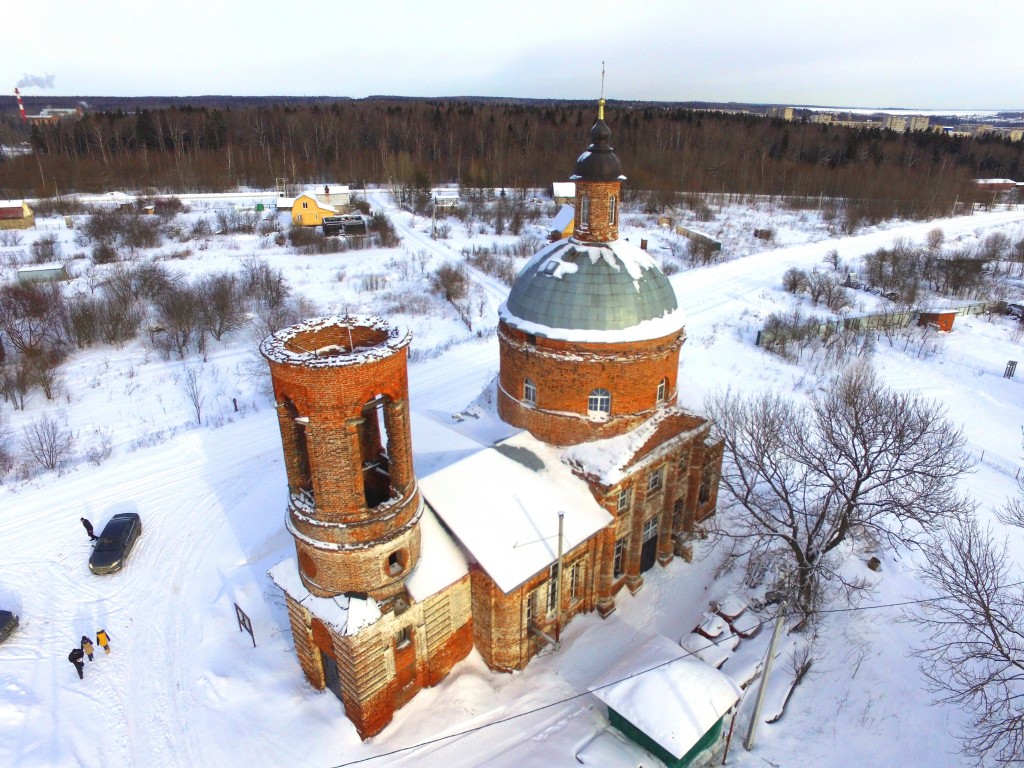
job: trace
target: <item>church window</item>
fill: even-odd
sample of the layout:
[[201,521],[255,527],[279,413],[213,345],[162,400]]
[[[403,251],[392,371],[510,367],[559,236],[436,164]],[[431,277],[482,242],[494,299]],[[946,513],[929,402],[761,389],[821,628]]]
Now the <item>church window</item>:
[[411,642],[411,632],[409,626],[404,626],[397,631],[395,635],[395,642],[396,648],[404,648]]
[[588,398],[588,411],[591,415],[602,414],[609,414],[610,410],[611,396],[608,390],[602,388],[598,388],[591,391]]
[[624,560],[626,540],[624,537],[616,541],[614,550],[613,569],[613,575],[616,579],[624,574]]
[[673,532],[681,532],[683,528],[683,515],[684,503],[683,499],[677,499],[674,504],[673,511],[672,526]]
[[663,482],[663,467],[659,467],[649,474],[647,480],[647,490],[648,494],[658,491],[662,488]]
[[582,595],[583,567],[583,561],[578,561],[572,565],[570,572],[570,595],[571,603],[575,604],[581,599]]
[[535,405],[537,401],[537,389],[535,384],[532,379],[527,378],[524,382],[523,389],[523,398],[526,403],[533,405]]
[[612,194],[609,198],[609,225],[613,227],[616,223],[616,216],[617,212],[616,207],[616,196]]
[[659,520],[658,516],[656,515],[645,522],[643,529],[643,541],[647,542],[657,537]]
[[664,402],[667,396],[668,382],[667,378],[663,378],[659,383],[657,389],[657,394],[656,398],[658,403]]
[[580,199],[580,229],[587,229],[589,226],[589,210],[590,204],[588,195],[582,195]]
[[547,586],[548,593],[547,598],[547,612],[550,617],[556,612],[558,592],[557,587],[559,575],[559,567],[557,562],[551,565],[549,573],[549,580]]
[[630,508],[631,498],[631,488],[624,488],[619,493],[617,501],[617,511],[621,513],[626,511]]

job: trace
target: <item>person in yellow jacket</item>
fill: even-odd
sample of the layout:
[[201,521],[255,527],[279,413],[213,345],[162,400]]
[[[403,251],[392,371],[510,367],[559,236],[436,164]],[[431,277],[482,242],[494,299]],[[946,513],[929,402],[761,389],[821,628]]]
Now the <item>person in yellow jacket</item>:
[[94,649],[93,644],[90,638],[86,636],[82,636],[80,645],[81,649],[90,662],[93,661]]
[[96,638],[97,644],[103,648],[106,654],[110,654],[109,638],[105,630],[101,629],[96,632]]

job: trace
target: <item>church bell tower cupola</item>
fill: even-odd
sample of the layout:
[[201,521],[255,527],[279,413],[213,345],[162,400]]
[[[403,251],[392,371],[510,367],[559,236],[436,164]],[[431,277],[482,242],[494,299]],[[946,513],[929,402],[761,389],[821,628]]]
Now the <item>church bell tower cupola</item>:
[[604,119],[605,100],[601,98],[598,103],[598,118],[590,131],[590,143],[586,151],[579,156],[570,179],[576,182],[576,210],[573,238],[579,242],[590,243],[612,242],[618,240],[618,213],[621,191],[621,182],[626,178],[622,173],[621,164],[610,143],[611,131]]

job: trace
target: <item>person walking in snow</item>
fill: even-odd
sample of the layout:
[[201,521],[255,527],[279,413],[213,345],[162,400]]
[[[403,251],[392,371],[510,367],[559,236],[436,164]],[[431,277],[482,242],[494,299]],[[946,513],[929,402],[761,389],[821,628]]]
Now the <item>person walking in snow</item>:
[[104,629],[99,629],[96,634],[96,641],[104,650],[106,654],[110,653],[109,637]]
[[92,542],[99,538],[94,534],[93,526],[89,520],[84,517],[80,518],[81,522]]
[[94,649],[93,644],[90,638],[86,636],[82,636],[80,645],[81,649],[90,662],[94,660]]
[[84,679],[84,663],[82,660],[84,655],[81,648],[75,648],[69,654],[68,659],[75,667],[80,679]]

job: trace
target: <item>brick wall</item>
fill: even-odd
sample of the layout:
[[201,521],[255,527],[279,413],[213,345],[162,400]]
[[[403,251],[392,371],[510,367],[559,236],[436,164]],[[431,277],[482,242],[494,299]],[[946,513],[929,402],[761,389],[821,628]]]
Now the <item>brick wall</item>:
[[390,326],[376,319],[363,322],[308,322],[274,334],[280,350],[268,354],[291,499],[287,524],[295,540],[302,582],[314,595],[329,596],[347,592],[367,593],[382,602],[402,593],[405,576],[417,565],[420,549],[418,522],[422,507],[412,468],[411,434],[408,415],[407,340],[389,345]]
[[[610,242],[618,239],[618,229],[619,209],[621,202],[621,183],[617,181],[605,182],[576,180],[576,211],[573,238],[582,242]],[[587,207],[589,214],[587,221],[583,220],[583,204],[582,199],[585,195],[588,199]],[[614,198],[616,210],[614,221],[609,217],[613,198]]]
[[[657,399],[659,382],[666,381],[664,405],[675,404],[679,351],[685,337],[683,330],[657,339],[619,344],[575,343],[530,336],[504,323],[499,323],[500,366],[498,402],[499,413],[506,422],[527,429],[537,438],[556,445],[568,445],[625,433],[652,415],[659,404]],[[606,417],[588,416],[588,396],[595,387],[611,392],[611,413]],[[536,386],[536,405],[523,402],[523,383],[528,377]]]
[[320,651],[334,659],[338,667],[345,713],[363,740],[379,733],[392,719],[394,712],[414,697],[420,689],[438,684],[472,649],[473,625],[471,607],[469,575],[401,613],[386,612],[377,622],[354,635],[340,635],[288,594],[286,598],[298,660],[310,684],[321,690],[326,689]]

